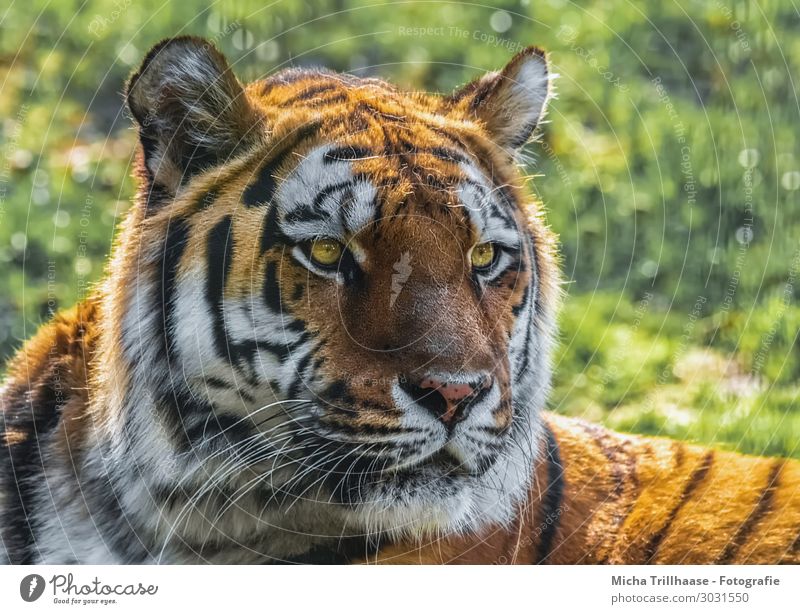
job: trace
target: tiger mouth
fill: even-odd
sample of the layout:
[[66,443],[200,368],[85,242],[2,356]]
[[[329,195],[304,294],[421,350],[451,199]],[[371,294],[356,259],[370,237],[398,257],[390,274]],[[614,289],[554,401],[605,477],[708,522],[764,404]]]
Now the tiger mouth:
[[433,475],[437,477],[448,478],[474,478],[482,476],[490,468],[494,461],[481,464],[478,468],[470,469],[466,463],[458,459],[446,446],[430,455],[411,464],[385,470],[383,475],[401,477],[416,477]]
[[448,476],[475,477],[483,473],[484,471],[479,472],[471,471],[446,448],[443,448],[423,461],[417,466],[432,468],[441,470],[444,475]]
[[[411,465],[370,473],[355,473],[341,481],[335,490],[340,494],[340,500],[351,506],[357,506],[366,502],[371,488],[378,488],[378,492],[393,492],[398,497],[402,492],[402,497],[428,497],[441,492],[442,488],[452,489],[461,487],[471,480],[479,479],[494,465],[495,459],[472,470],[447,450],[442,449]],[[384,487],[392,490],[385,491]]]

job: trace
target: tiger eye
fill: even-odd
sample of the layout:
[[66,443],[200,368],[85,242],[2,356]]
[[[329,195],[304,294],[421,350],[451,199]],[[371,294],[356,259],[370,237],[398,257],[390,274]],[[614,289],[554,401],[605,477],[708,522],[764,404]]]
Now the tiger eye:
[[310,250],[310,255],[313,262],[322,266],[330,266],[338,262],[343,252],[343,246],[338,241],[331,239],[321,239],[312,242]]
[[494,260],[495,252],[494,245],[488,242],[474,246],[471,252],[471,262],[473,267],[478,268],[485,268],[491,265]]

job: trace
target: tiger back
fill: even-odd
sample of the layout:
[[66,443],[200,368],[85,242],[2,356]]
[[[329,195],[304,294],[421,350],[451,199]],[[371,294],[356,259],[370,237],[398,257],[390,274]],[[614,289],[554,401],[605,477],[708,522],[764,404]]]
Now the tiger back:
[[663,438],[623,435],[581,420],[550,414],[545,417],[550,430],[528,497],[519,507],[514,521],[506,526],[492,526],[480,534],[391,545],[366,562],[388,564],[744,564],[800,564],[800,465],[797,461],[754,457],[687,444]]

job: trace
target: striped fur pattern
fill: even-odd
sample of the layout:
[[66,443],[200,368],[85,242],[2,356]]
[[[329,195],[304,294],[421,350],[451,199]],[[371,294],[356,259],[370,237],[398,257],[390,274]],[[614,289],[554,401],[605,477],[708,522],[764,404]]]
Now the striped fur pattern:
[[[498,72],[486,75],[448,97],[402,92],[385,82],[314,70],[290,70],[242,87],[213,45],[198,39],[178,37],[155,46],[130,82],[126,98],[140,133],[139,195],[120,231],[106,276],[90,299],[44,326],[11,362],[0,395],[0,558],[15,563],[215,563],[451,560],[488,562],[501,555],[518,562],[657,562],[693,556],[677,535],[707,531],[728,545],[720,561],[779,560],[797,550],[784,543],[798,523],[797,505],[787,489],[798,483],[796,465],[699,451],[683,445],[614,435],[592,426],[541,417],[550,379],[549,359],[559,294],[554,242],[514,165],[541,118],[550,89],[543,52],[531,47]],[[321,239],[337,242],[342,251],[334,266],[321,265],[312,248]],[[727,521],[702,510],[702,495],[736,502]],[[475,247],[492,244],[492,262],[479,268],[470,262]],[[730,489],[730,477],[746,466],[753,481]],[[772,477],[774,484],[759,495],[757,477]],[[753,544],[756,535],[764,536],[770,547]]]
[[479,534],[393,544],[363,562],[434,564],[459,563],[530,564],[800,564],[800,463],[784,459],[749,457],[664,439],[622,435],[579,420],[543,413],[546,434],[541,444],[541,458],[527,497],[510,524],[485,527]]

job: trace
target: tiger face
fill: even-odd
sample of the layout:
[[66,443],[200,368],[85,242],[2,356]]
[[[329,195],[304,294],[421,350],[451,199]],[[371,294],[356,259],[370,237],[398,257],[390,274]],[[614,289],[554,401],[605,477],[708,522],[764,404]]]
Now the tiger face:
[[[268,484],[272,505],[295,509],[296,518],[336,517],[363,529],[390,532],[465,529],[493,520],[506,521],[527,487],[537,442],[537,419],[550,380],[549,352],[556,298],[553,240],[526,191],[514,159],[539,122],[549,93],[545,55],[533,47],[521,53],[501,72],[491,73],[447,97],[401,91],[382,81],[314,70],[289,70],[243,87],[220,54],[201,40],[179,37],[154,48],[130,82],[127,98],[141,138],[141,201],[121,241],[119,292],[122,298],[120,334],[128,363],[146,379],[164,428],[202,463],[246,467],[249,477],[236,484]],[[157,309],[146,306],[155,294]]]

